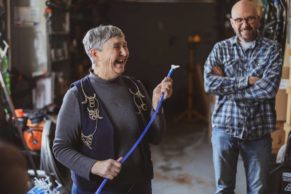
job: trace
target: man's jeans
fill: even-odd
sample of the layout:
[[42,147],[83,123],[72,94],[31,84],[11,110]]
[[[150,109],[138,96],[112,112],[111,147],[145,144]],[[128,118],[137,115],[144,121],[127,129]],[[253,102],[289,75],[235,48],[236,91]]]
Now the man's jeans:
[[232,137],[226,133],[221,129],[214,128],[212,131],[212,138],[213,160],[215,172],[216,194],[234,194],[236,180],[237,165],[239,153],[243,160],[246,175],[247,183],[247,194],[266,194],[268,189],[267,187],[268,173],[270,167],[271,153],[271,139],[270,135],[267,135],[262,138],[255,140],[247,141],[249,140],[241,140],[237,138]]

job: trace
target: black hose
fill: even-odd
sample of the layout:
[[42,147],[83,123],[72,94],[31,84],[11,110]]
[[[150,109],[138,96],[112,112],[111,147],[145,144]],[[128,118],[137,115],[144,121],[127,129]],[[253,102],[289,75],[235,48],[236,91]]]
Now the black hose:
[[55,130],[55,123],[54,123],[50,120],[46,120],[45,123],[42,135],[41,155],[40,156],[40,168],[45,171],[48,175],[54,177],[64,188],[70,194],[71,186],[70,171],[65,167],[58,162],[55,158],[52,151],[52,146],[54,138]]

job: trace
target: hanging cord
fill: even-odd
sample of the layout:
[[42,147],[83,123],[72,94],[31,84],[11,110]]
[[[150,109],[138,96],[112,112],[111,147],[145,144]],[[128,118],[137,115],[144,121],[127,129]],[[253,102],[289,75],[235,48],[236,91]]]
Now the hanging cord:
[[[147,125],[135,143],[127,153],[122,159],[120,162],[122,164],[124,163],[136,148],[139,145],[146,134],[148,132],[149,128],[155,119],[158,113],[164,99],[164,93],[162,93],[155,111]],[[105,185],[108,181],[108,180],[109,179],[105,178],[100,185],[95,194],[100,194]],[[171,67],[167,75],[167,77],[170,77],[174,70],[180,67],[179,65],[171,65]]]

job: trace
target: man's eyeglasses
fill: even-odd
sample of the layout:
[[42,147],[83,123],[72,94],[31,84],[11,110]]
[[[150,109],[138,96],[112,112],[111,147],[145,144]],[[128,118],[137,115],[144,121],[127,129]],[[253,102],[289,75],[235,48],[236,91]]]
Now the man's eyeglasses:
[[251,24],[255,23],[255,22],[257,18],[256,16],[248,16],[250,17],[242,18],[232,18],[233,21],[237,24],[238,24],[238,25],[243,23],[243,21],[245,21],[249,24]]

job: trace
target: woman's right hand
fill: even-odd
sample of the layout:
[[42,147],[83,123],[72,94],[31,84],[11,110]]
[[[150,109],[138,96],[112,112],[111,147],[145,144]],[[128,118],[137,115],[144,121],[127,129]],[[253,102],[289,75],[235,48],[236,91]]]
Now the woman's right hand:
[[117,160],[110,159],[101,161],[96,161],[96,162],[91,169],[91,173],[102,177],[105,178],[112,180],[120,173],[121,169],[122,166],[120,162],[122,159],[122,157],[121,157]]

